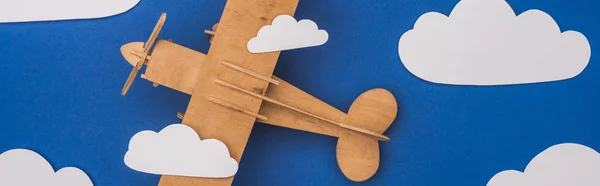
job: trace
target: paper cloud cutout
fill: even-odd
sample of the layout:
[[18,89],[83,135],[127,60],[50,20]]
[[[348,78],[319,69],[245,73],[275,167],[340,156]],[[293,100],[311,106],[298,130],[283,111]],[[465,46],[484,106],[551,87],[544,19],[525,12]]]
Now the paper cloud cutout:
[[529,10],[517,16],[505,0],[462,0],[456,6],[448,17],[440,13],[432,12],[423,15],[415,22],[414,29],[402,34],[399,43],[399,54],[402,62],[409,71],[420,78],[434,83],[464,85],[502,85],[547,82],[568,79],[576,76],[584,70],[590,60],[591,54],[590,44],[584,35],[575,31],[561,32],[558,25],[551,16],[540,10]]
[[272,25],[268,25],[263,27],[259,30],[258,35],[250,40],[247,45],[248,50],[253,53],[259,53],[280,51],[324,45],[328,39],[328,33],[324,30],[319,30],[317,25],[315,22],[306,19],[298,21],[290,15],[279,15],[273,20]]
[[214,139],[201,140],[196,132],[188,126],[181,124],[175,124],[166,127],[158,133],[151,131],[143,131],[134,135],[130,141],[128,153],[126,152],[124,160],[127,166],[137,171],[153,174],[195,177],[219,178],[232,177],[238,170],[238,162],[231,157],[225,144],[218,140]]
[[5,186],[93,186],[92,182],[85,172],[77,168],[71,167],[66,167],[54,172],[54,170],[47,160],[37,153],[33,151],[24,149],[13,149],[0,154],[0,185]]
[[141,0],[0,0],[0,23],[15,22],[49,21],[54,20],[63,20],[82,19],[99,18],[111,16],[125,12],[135,6]]
[[527,166],[524,172],[512,170],[504,171],[497,174],[488,182],[487,186],[596,186],[600,185],[600,154],[591,148],[577,144],[567,143],[553,146],[537,155]]

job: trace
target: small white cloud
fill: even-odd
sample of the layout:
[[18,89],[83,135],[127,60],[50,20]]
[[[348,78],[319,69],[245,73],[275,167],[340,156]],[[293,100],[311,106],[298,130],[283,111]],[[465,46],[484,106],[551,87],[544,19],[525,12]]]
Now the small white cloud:
[[416,22],[413,29],[403,34],[399,42],[399,52],[401,60],[409,71],[420,78],[434,83],[464,85],[502,85],[547,82],[568,79],[576,76],[584,70],[590,60],[591,54],[590,44],[584,35],[575,31],[562,32],[557,24],[551,16],[541,10],[529,10],[517,16],[506,0],[463,0],[458,3],[449,16],[434,12],[427,13],[421,16]]
[[158,133],[151,131],[142,131],[133,136],[129,144],[129,149],[125,156],[124,160],[126,165],[131,168],[138,171],[152,174],[197,177],[219,178],[232,177],[238,170],[238,162],[231,157],[225,144],[218,140],[214,139],[201,140],[197,133],[191,127],[181,124],[175,124],[166,127]]
[[23,22],[40,21],[63,20],[99,18],[111,16],[125,12],[135,6],[141,0],[0,0],[0,23],[5,22]]
[[524,172],[513,170],[504,171],[497,174],[488,182],[487,186],[596,186],[600,185],[600,154],[591,148],[577,144],[567,143],[553,146],[537,155],[527,166]]
[[259,53],[279,51],[310,47],[322,45],[326,43],[328,39],[328,33],[324,30],[319,30],[316,23],[307,19],[298,21],[290,15],[280,15],[273,20],[272,25],[268,25],[263,27],[259,30],[258,35],[250,40],[247,45],[248,50],[253,53]]
[[92,182],[85,172],[77,168],[71,167],[66,167],[54,172],[54,170],[47,160],[37,153],[33,151],[24,149],[13,149],[0,154],[0,185],[5,186],[93,186]]

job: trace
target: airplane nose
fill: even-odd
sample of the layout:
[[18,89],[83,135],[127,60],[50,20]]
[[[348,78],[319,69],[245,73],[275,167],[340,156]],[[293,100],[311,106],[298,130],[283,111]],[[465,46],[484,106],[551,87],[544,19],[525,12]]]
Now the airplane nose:
[[135,54],[141,54],[144,50],[143,48],[144,42],[132,42],[126,44],[121,47],[121,52],[124,58],[133,66],[135,66],[140,59],[142,57]]

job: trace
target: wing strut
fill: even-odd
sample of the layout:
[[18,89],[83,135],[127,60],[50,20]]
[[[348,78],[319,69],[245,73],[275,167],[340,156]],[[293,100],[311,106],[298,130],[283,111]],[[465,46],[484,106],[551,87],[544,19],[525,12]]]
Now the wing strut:
[[226,87],[245,93],[252,96],[274,104],[299,112],[335,125],[342,128],[363,134],[377,139],[383,141],[388,141],[391,139],[384,135],[378,134],[374,132],[363,129],[345,124],[335,121],[319,116],[298,108],[282,103],[278,101],[259,94],[257,94],[239,87],[224,81],[218,79],[214,82],[220,85]]
[[263,75],[252,71],[238,66],[233,64],[226,61],[222,61],[222,65],[226,66],[233,69],[262,80],[267,81],[273,84],[278,85],[280,84],[280,82],[271,78],[267,77]]

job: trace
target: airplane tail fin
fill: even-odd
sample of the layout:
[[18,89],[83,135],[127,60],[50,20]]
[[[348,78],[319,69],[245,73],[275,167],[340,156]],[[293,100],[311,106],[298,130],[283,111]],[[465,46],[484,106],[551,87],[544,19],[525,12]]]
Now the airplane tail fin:
[[[353,181],[358,182],[365,181],[375,174],[379,166],[379,145],[377,139],[351,131],[348,131],[339,136],[336,155],[338,164],[345,176]],[[343,123],[352,126],[368,130],[376,133],[381,134],[390,126],[396,117],[398,109],[396,101],[393,95],[388,91],[384,89],[372,89],[360,95],[353,103]]]

